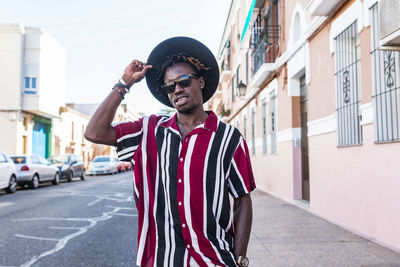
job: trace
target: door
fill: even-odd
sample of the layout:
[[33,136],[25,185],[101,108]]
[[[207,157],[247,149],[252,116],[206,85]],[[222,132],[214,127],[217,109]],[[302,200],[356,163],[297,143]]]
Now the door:
[[308,129],[307,125],[308,119],[308,93],[307,86],[305,82],[305,76],[300,77],[300,103],[301,125],[301,153],[302,175],[302,199],[310,201],[310,193],[309,174],[308,139]]
[[35,122],[34,125],[32,135],[32,154],[41,155],[39,156],[46,157],[46,144],[47,132],[47,128],[46,124],[38,122]]

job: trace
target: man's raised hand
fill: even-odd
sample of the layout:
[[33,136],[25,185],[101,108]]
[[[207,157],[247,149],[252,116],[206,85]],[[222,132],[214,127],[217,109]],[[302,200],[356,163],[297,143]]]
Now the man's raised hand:
[[123,75],[122,78],[128,86],[132,86],[131,85],[140,81],[143,79],[147,71],[147,70],[152,68],[152,65],[147,65],[144,63],[140,61],[135,59],[126,67]]

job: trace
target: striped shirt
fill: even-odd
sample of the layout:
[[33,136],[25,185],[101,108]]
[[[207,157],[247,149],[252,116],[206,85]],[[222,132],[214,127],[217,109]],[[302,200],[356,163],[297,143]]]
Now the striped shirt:
[[117,153],[120,160],[131,161],[134,166],[134,196],[138,214],[138,241],[137,264],[141,266],[188,266],[191,259],[201,266],[236,266],[234,254],[234,237],[233,216],[230,203],[229,194],[236,198],[244,195],[256,188],[246,143],[238,130],[232,126],[219,120],[213,112],[208,112],[209,116],[205,122],[194,129],[182,140],[176,123],[176,113],[173,117],[155,116],[144,117],[134,122],[121,123],[114,126],[117,136]]

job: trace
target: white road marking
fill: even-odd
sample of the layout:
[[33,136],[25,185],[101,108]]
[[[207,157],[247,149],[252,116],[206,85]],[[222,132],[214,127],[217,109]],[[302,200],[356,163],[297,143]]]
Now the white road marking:
[[73,229],[80,229],[80,227],[62,227],[54,226],[50,226],[49,229],[68,229],[66,230]]
[[10,202],[3,202],[1,203],[0,204],[0,208],[12,205],[14,205],[14,203]]
[[103,197],[99,197],[99,198],[89,203],[87,206],[91,206],[103,200],[104,198]]
[[136,210],[136,209],[128,207],[117,207],[109,205],[105,206],[111,208],[116,208],[128,210]]
[[[36,218],[16,219],[12,221],[67,221],[86,222],[90,223],[87,226],[77,227],[77,232],[71,234],[64,237],[60,239],[50,241],[57,241],[56,245],[54,248],[44,252],[37,256],[33,256],[30,260],[26,262],[21,265],[23,267],[29,267],[40,259],[47,256],[51,255],[64,248],[68,242],[70,240],[78,236],[83,234],[90,228],[94,227],[98,222],[108,220],[112,218],[116,215],[123,216],[135,216],[137,215],[119,213],[120,210],[127,209],[123,207],[115,207],[114,209],[108,212],[103,212],[103,215],[99,217],[89,218]],[[15,236],[23,238],[28,238],[28,236],[20,235],[15,233]],[[48,240],[48,238],[35,237],[35,239]]]
[[139,215],[135,214],[131,214],[117,213],[112,213],[110,214],[123,216],[132,217],[136,217]]
[[43,237],[39,237],[24,235],[18,234],[14,234],[14,236],[22,238],[33,239],[44,241],[59,241],[59,239],[47,238]]

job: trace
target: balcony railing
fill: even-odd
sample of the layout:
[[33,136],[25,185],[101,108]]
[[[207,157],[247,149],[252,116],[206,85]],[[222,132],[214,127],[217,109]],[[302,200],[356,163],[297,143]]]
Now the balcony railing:
[[280,28],[279,24],[276,26],[269,26],[265,27],[263,33],[254,35],[256,37],[252,41],[253,50],[252,55],[252,74],[253,76],[264,63],[274,63],[277,57],[279,50]]

